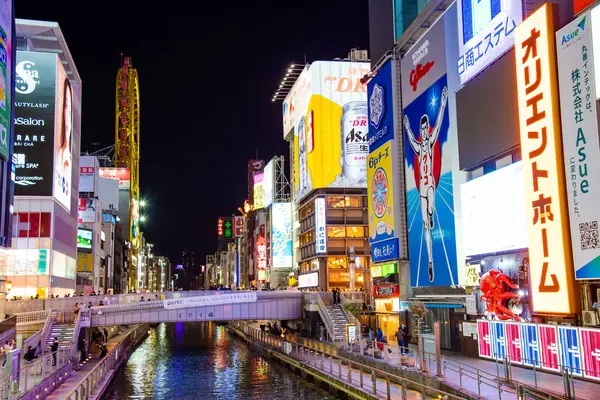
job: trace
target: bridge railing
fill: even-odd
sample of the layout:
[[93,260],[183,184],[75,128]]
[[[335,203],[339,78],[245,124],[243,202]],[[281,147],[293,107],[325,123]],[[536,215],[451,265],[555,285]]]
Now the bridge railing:
[[16,327],[22,326],[38,324],[44,324],[48,318],[50,310],[43,310],[39,311],[32,311],[16,314]]

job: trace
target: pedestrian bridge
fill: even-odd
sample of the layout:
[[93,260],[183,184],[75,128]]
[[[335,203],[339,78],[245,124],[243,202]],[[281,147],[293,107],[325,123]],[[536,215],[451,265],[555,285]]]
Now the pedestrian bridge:
[[303,293],[299,291],[195,291],[193,296],[183,296],[178,298],[142,300],[136,302],[112,304],[87,308],[80,311],[81,327],[89,327],[123,325],[142,323],[178,322],[193,321],[222,321],[245,320],[294,320],[302,318],[302,309]]

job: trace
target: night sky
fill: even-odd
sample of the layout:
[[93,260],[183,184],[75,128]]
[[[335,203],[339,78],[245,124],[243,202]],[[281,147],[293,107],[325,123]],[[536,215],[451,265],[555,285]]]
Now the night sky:
[[169,256],[174,264],[180,261],[180,250],[185,247],[195,251],[200,263],[216,249],[216,220],[219,215],[232,215],[247,196],[247,160],[255,157],[256,147],[260,158],[267,159],[279,154],[288,156],[288,147],[282,137],[281,102],[272,103],[271,98],[290,63],[344,57],[352,47],[368,49],[368,27],[367,0],[325,0],[240,2],[236,1],[198,2],[172,0],[165,2],[132,1],[104,2],[17,0],[15,4],[16,17],[59,22],[83,82],[82,129],[82,152],[114,145],[114,106],[116,71],[120,65],[121,53],[132,58],[140,79],[141,126],[141,194],[150,206],[146,212],[148,221],[141,226],[147,238],[156,245],[156,253]]

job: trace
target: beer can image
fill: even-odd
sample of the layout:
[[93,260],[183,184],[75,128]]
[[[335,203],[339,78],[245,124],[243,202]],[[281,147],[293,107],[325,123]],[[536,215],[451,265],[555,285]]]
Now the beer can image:
[[305,117],[301,116],[299,120],[297,125],[298,147],[298,163],[299,168],[298,185],[298,192],[302,193],[306,187],[307,162],[306,143]]
[[345,178],[355,180],[366,180],[367,170],[367,159],[369,151],[368,140],[368,110],[366,101],[358,101],[348,103],[343,106],[341,122],[342,174]]

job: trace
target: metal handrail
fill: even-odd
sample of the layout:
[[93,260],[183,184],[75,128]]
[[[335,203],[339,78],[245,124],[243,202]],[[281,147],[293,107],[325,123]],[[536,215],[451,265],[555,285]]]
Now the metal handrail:
[[333,323],[330,317],[326,307],[320,294],[317,297],[318,311],[320,316],[326,327],[327,333],[331,341],[335,341]]
[[[298,348],[307,349],[312,354],[314,353],[315,358],[314,362],[310,360],[302,360],[326,373],[328,372],[322,363],[320,369],[316,360],[319,353],[322,355],[321,361],[326,356],[329,360],[338,359],[340,365],[345,364],[353,369],[360,370],[361,376],[360,387],[363,388],[362,375],[365,371],[371,371],[371,376],[378,377],[386,380],[387,384],[399,381],[405,394],[407,385],[419,388],[423,396],[427,391],[434,392],[439,398],[452,399],[463,399],[461,397],[430,387],[410,379],[395,375],[366,364],[345,358],[337,354],[331,353],[322,349],[312,349],[308,346],[295,342],[289,342],[296,347],[298,353]],[[254,332],[253,337],[258,339],[275,348],[281,348],[285,340],[281,338],[263,332],[239,321],[235,321],[231,324],[238,327],[244,325],[245,329]],[[388,390],[388,398],[390,398]],[[285,338],[290,340],[290,337]]]
[[[143,331],[147,331],[147,327],[141,324],[138,328],[128,333],[110,352],[81,379],[79,384],[74,388],[65,396],[65,400],[73,398],[76,399],[86,398],[92,394],[97,385],[103,381],[103,379],[108,372],[114,369],[123,358],[123,354],[136,344],[136,339],[138,339],[138,332]],[[82,397],[84,393],[88,396]]]
[[[358,304],[358,302],[353,299],[353,296],[349,299],[344,292],[340,296],[342,309],[350,322],[357,327],[357,333],[360,337],[361,331],[362,326],[360,322],[352,313],[348,312],[344,306],[350,304]],[[351,295],[357,294],[361,295],[360,302],[362,306],[362,293],[348,293]]]

